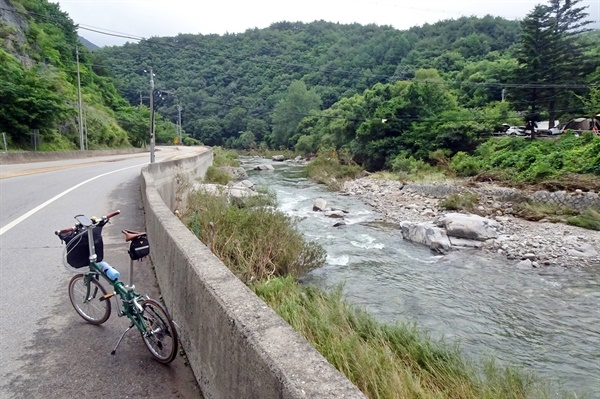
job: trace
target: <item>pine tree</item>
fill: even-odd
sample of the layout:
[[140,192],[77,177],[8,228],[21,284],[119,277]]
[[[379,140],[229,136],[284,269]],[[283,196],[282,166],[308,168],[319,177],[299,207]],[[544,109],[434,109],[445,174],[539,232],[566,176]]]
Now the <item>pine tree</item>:
[[519,106],[520,110],[526,110],[526,121],[538,121],[547,95],[544,84],[548,82],[551,72],[550,63],[548,59],[550,49],[553,49],[552,43],[556,38],[553,31],[549,7],[542,5],[537,5],[532,12],[527,15],[522,22],[522,33],[520,45],[517,51],[516,57],[520,67],[517,72],[517,80],[524,85],[515,91],[516,97],[515,103]]
[[[585,27],[593,21],[585,20],[588,15],[585,11],[587,7],[577,7],[581,0],[549,0],[549,12],[551,20],[551,28],[554,39],[551,45],[552,61],[549,65],[549,82],[557,84],[563,83],[565,84],[582,82],[585,72],[584,67],[584,49],[581,41],[577,40],[577,36],[591,30]],[[548,110],[550,126],[553,126],[558,108],[569,110],[569,104],[573,102],[575,93],[581,94],[581,89],[561,90],[550,88],[548,92]]]
[[[586,27],[592,21],[586,20],[588,14],[584,12],[587,7],[577,7],[581,0],[549,0],[549,5],[538,5],[522,20],[522,34],[517,54],[517,60],[520,66],[517,72],[516,81],[522,84],[521,88],[515,91],[516,99],[515,104],[525,113],[527,121],[539,121],[541,112],[547,112],[552,126],[559,110],[566,112],[571,111],[575,89],[572,84],[581,83],[585,65],[583,51],[577,35],[589,31]],[[565,88],[558,88],[562,83]]]

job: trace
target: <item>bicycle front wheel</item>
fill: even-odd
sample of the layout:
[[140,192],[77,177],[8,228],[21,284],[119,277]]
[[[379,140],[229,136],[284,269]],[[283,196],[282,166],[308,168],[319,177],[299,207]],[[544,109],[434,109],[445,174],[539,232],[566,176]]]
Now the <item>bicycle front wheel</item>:
[[176,356],[178,347],[178,338],[175,326],[164,306],[152,299],[146,299],[141,304],[143,311],[142,318],[147,332],[142,332],[142,337],[146,346],[150,352],[160,363],[167,364],[174,360]]
[[77,313],[85,320],[89,323],[96,325],[102,324],[108,320],[111,312],[111,307],[110,300],[99,301],[101,297],[107,294],[105,289],[93,275],[76,274],[70,281],[69,286],[69,297],[72,305]]

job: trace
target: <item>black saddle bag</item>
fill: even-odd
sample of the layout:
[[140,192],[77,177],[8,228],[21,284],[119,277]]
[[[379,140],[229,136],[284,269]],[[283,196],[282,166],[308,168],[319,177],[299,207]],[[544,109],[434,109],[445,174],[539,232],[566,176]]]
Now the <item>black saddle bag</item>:
[[130,247],[128,252],[132,260],[137,260],[149,255],[150,250],[150,246],[149,241],[147,235],[143,235],[135,238],[131,240]]

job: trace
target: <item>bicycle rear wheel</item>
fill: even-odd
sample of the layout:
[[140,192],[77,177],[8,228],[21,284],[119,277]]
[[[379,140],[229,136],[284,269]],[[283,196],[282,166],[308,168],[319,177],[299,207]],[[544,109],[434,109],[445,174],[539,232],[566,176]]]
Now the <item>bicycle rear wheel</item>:
[[102,324],[108,320],[111,312],[111,307],[110,300],[99,301],[101,297],[107,294],[105,289],[93,275],[76,274],[69,282],[69,297],[72,305],[77,313],[85,320],[89,323],[96,325]]
[[174,360],[176,356],[178,347],[178,338],[175,326],[164,306],[152,299],[146,299],[141,304],[143,309],[142,318],[147,331],[141,334],[145,344],[149,351],[160,363],[167,364]]

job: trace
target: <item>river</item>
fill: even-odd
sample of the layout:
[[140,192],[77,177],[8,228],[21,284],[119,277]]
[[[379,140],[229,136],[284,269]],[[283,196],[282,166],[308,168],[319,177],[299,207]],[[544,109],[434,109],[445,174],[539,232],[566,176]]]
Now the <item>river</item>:
[[[478,251],[457,251],[445,256],[436,255],[427,248],[403,240],[397,225],[382,222],[380,215],[357,198],[329,191],[302,176],[303,168],[295,164],[273,162],[276,171],[253,171],[253,165],[272,161],[255,158],[241,158],[250,180],[257,186],[267,187],[277,195],[278,209],[298,220],[297,226],[307,239],[321,244],[327,252],[327,260],[324,266],[303,277],[303,284],[313,284],[327,290],[342,283],[345,298],[351,303],[366,310],[377,319],[385,323],[412,322],[435,339],[443,338],[448,343],[458,343],[466,356],[476,359],[492,356],[502,363],[522,367],[550,382],[552,386],[587,397],[600,398],[600,269],[532,268],[522,269],[502,258]],[[328,205],[347,210],[346,226],[336,228],[332,225],[338,221],[311,210],[316,198],[328,200]]]

